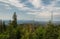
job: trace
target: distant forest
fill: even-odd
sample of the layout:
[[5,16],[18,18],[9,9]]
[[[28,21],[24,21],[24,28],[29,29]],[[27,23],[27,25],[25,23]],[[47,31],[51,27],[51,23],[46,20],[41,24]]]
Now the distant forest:
[[29,24],[31,23],[23,24],[18,24],[17,21],[17,16],[15,11],[12,18],[14,19],[12,21],[11,19],[7,25],[6,26],[5,21],[0,20],[0,39],[60,39],[60,25],[56,25],[51,22],[53,21],[50,21],[46,24],[43,26],[39,24],[33,24],[35,23]]

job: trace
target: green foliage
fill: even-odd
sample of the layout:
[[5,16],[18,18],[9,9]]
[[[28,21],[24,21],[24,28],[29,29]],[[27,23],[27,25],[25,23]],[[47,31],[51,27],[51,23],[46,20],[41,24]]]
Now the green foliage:
[[13,19],[12,24],[15,29],[17,26],[17,17],[16,12],[14,12],[13,17]]
[[16,12],[14,12],[13,18],[12,22],[11,20],[10,22],[7,26],[4,21],[0,21],[0,39],[60,39],[60,25],[55,25],[51,22],[49,22],[45,25],[44,26],[40,25],[38,25],[38,26],[34,24],[35,25],[31,24],[17,24],[17,19]]
[[3,30],[6,31],[6,25],[4,20],[3,23]]

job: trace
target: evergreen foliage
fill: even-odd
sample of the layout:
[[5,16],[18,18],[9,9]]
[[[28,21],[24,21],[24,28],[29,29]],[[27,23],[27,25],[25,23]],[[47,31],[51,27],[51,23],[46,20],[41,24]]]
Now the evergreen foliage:
[[13,19],[12,24],[15,29],[17,26],[17,17],[16,12],[14,12],[13,17]]
[[10,21],[8,25],[5,24],[5,21],[0,20],[0,39],[60,39],[60,25],[54,25],[53,23],[49,22],[45,25],[44,26],[40,25],[36,26],[38,25],[26,24],[17,24],[17,16],[15,11],[13,17],[13,20]]

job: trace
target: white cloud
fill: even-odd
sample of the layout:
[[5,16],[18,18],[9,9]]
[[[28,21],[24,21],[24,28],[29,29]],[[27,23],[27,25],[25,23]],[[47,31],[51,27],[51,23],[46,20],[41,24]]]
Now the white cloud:
[[[56,13],[55,12],[56,11],[58,11],[59,10],[60,12],[60,7],[58,8],[59,7],[54,7],[57,1],[60,1],[58,0],[54,0],[51,4],[47,6],[43,6],[41,3],[41,0],[29,0],[29,1],[34,7],[35,8],[37,9],[33,9],[26,7],[27,6],[22,3],[20,3],[21,1],[19,3],[19,0],[0,0],[2,2],[4,2],[12,5],[16,7],[21,10],[28,12],[27,14],[31,15],[35,15],[36,18],[41,18],[39,17],[48,18],[51,16],[51,11],[54,11],[54,13],[56,14],[53,15],[57,15],[55,16],[59,15],[60,15],[60,14],[57,14],[57,12]],[[8,6],[9,8],[9,5],[5,5]],[[38,11],[38,9],[39,9],[39,10]]]
[[16,0],[9,0],[10,4],[15,6],[18,7],[23,8],[25,6],[22,4],[18,2],[20,1]]
[[12,19],[12,17],[10,13],[8,14],[3,14],[1,11],[0,13],[0,19],[3,20],[8,20]]
[[10,6],[10,5],[5,4],[5,9],[12,9]]
[[56,16],[60,15],[60,13],[54,13],[54,16]]
[[[41,0],[29,0],[30,4],[31,2],[35,8],[46,9],[50,10],[54,8],[52,7],[56,4],[54,3],[58,0],[54,0],[51,5],[47,6],[43,6],[41,2]],[[22,3],[20,3],[21,1],[19,3],[19,0],[0,0],[0,1],[11,4],[12,5],[18,8],[18,9],[27,10],[33,10],[33,9],[26,7],[27,6]]]
[[[49,18],[50,20],[51,16],[51,12],[47,10],[44,10],[40,12],[30,12],[26,14],[30,15],[34,15],[36,19],[37,18]],[[59,16],[60,14],[60,13],[56,12],[53,12],[53,16]]]
[[35,17],[39,18],[43,17],[44,18],[49,18],[51,14],[51,13],[47,11],[44,11],[40,12],[33,12],[35,13],[32,12],[27,14],[34,15],[35,15]]
[[29,0],[34,6],[36,8],[40,8],[41,6],[41,0]]
[[3,7],[5,9],[11,9],[10,5],[2,3],[3,4],[0,4],[1,7],[0,8]]
[[2,2],[9,3],[9,0],[0,0]]
[[27,9],[29,8],[24,6],[27,6],[21,3],[20,4],[18,0],[0,0],[2,2],[4,2],[12,5],[18,8],[19,9]]

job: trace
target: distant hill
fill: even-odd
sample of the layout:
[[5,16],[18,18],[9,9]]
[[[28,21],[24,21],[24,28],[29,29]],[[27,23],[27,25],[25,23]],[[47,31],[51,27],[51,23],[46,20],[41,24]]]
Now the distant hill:
[[[30,23],[39,24],[43,25],[44,23],[44,25],[48,23],[47,21],[38,21],[26,20],[18,20],[17,23],[20,24],[25,24]],[[59,23],[60,25],[60,21],[54,21],[53,23],[58,25]],[[8,24],[9,22],[9,20],[5,20],[5,23]]]

